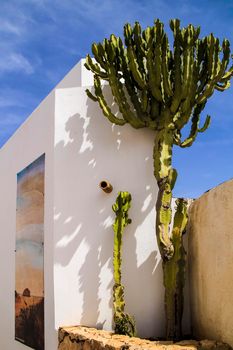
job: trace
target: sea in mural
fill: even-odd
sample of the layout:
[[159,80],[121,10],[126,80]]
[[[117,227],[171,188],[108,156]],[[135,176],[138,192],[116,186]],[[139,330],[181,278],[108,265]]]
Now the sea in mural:
[[16,239],[15,262],[16,277],[15,284],[15,339],[20,342],[36,350],[44,350],[44,247],[44,183],[45,155],[43,155],[17,174],[17,199],[16,222]]

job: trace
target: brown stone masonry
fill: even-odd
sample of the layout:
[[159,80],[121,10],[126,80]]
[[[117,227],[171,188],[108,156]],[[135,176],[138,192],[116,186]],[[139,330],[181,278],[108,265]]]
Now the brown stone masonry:
[[215,341],[206,340],[200,341],[196,341],[192,340],[175,343],[164,341],[165,342],[151,341],[134,337],[132,338],[127,336],[117,335],[111,332],[80,326],[74,327],[64,327],[59,329],[59,343],[58,350],[233,350],[229,345]]

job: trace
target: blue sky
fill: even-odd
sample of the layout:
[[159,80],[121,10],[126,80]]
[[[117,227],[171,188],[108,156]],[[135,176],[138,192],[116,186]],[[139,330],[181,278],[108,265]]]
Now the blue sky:
[[[99,41],[113,33],[121,36],[123,25],[128,22],[140,21],[143,27],[153,24],[154,18],[160,18],[165,24],[168,31],[169,18],[180,18],[183,26],[191,23],[195,25],[201,25],[201,37],[212,32],[221,39],[225,37],[229,39],[233,46],[233,0],[179,0],[175,1],[165,0],[98,0],[0,0],[1,9],[0,16],[0,83],[1,87],[0,100],[0,146],[2,146],[18,127],[38,105],[41,101],[76,63],[90,51],[92,41]],[[212,116],[212,123],[210,127],[204,134],[200,134],[196,142],[190,149],[174,149],[174,165],[180,173],[174,193],[177,196],[197,197],[205,191],[220,183],[233,177],[233,158],[232,154],[233,144],[233,87],[223,93],[215,92],[214,96],[210,99],[203,114],[203,119],[207,113]]]

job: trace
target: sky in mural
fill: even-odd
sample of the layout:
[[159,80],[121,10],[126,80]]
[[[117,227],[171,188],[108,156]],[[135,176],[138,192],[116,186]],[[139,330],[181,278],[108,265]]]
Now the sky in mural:
[[[138,21],[144,26],[153,24],[154,18],[160,18],[165,24],[167,30],[169,31],[168,23],[170,18],[180,18],[182,25],[192,24],[201,26],[201,36],[212,32],[221,39],[225,37],[233,43],[233,0],[127,0],[123,1],[115,0],[68,0],[64,1],[56,0],[1,0],[0,27],[0,83],[1,87],[0,102],[0,145],[4,144],[7,140],[43,99],[76,63],[90,51],[92,41],[99,41],[113,33],[121,36],[124,23]],[[203,119],[207,113],[213,117],[210,129],[204,134],[199,135],[194,145],[189,149],[175,149],[174,158],[174,166],[178,169],[179,175],[175,190],[175,196],[182,196],[194,197],[220,183],[233,177],[233,158],[232,154],[233,140],[233,106],[232,102],[233,88],[223,93],[216,92],[213,98],[209,101],[203,115]]]
[[32,296],[43,296],[44,291],[43,262],[44,223],[44,154],[23,170],[17,175],[17,203],[16,248],[16,291],[21,294],[28,288]]

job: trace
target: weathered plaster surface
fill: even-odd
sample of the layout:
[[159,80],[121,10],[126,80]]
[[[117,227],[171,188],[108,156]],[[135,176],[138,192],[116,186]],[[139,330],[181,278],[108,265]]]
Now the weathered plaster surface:
[[193,332],[195,336],[204,337],[209,337],[227,342],[232,346],[233,344],[233,199],[233,180],[226,182],[206,193],[194,202],[191,207],[190,219],[189,242],[190,291],[191,295],[191,312]]

